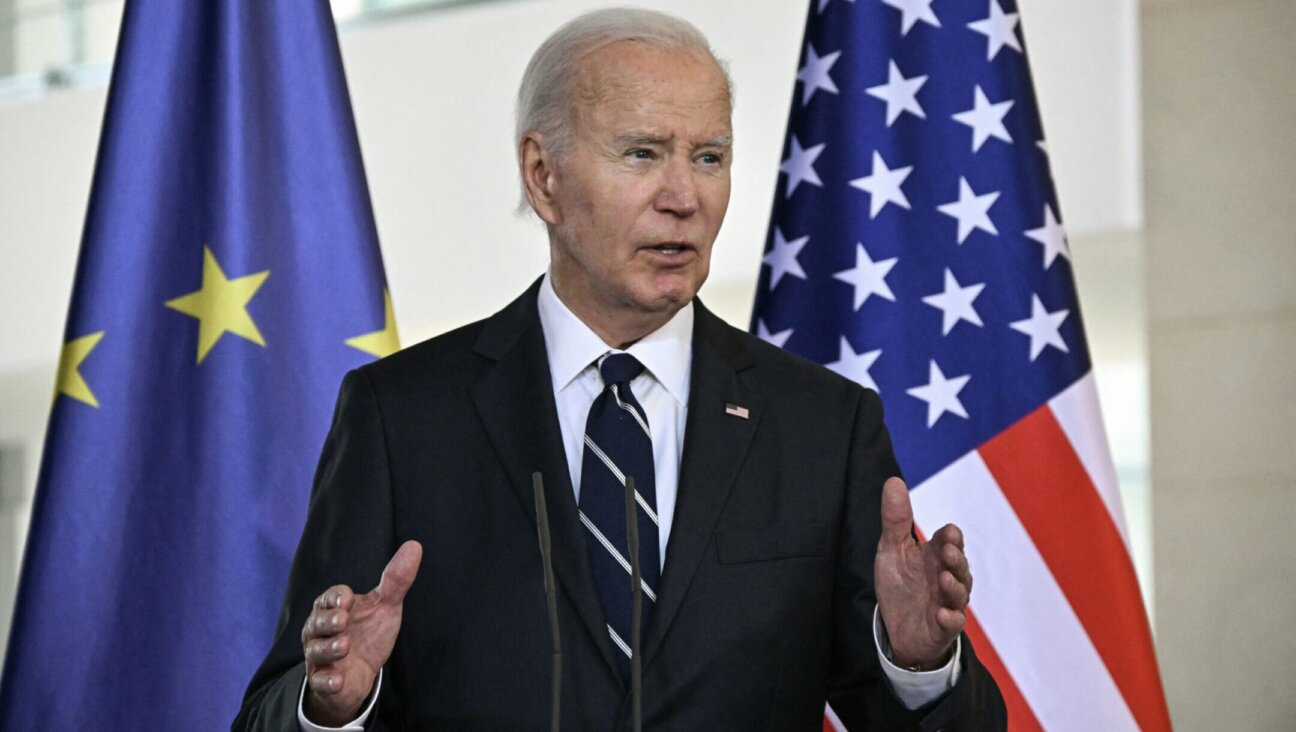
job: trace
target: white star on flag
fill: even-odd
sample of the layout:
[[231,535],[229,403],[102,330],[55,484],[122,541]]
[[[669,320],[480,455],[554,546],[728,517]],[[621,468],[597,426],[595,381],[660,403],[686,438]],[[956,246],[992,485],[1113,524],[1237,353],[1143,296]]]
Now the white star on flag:
[[789,157],[780,163],[780,172],[788,174],[788,183],[785,195],[789,199],[800,183],[805,182],[822,187],[822,182],[814,168],[815,161],[823,151],[826,145],[822,143],[808,148],[803,148],[794,134],[791,141],[791,149]]
[[972,150],[976,153],[988,138],[993,137],[1011,144],[1012,140],[1003,123],[1003,119],[1014,103],[1013,99],[991,104],[980,87],[976,84],[974,92],[974,108],[954,115],[953,119],[972,128],[973,132]]
[[798,70],[796,78],[803,84],[802,95],[802,105],[805,106],[813,96],[816,90],[821,89],[834,94],[840,93],[829,73],[832,67],[841,55],[841,50],[819,57],[812,44],[807,43],[806,50],[806,61],[804,66]]
[[958,219],[958,244],[962,244],[973,229],[980,229],[992,235],[998,235],[997,230],[987,212],[1001,194],[997,191],[979,195],[975,193],[964,177],[960,177],[959,182],[960,191],[958,201],[937,206],[939,212]]
[[791,328],[776,332],[771,332],[763,319],[758,320],[758,337],[763,340],[770,343],[775,346],[782,348],[795,330]]
[[1038,296],[1033,294],[1031,318],[1010,323],[1011,328],[1030,337],[1030,359],[1033,363],[1046,346],[1052,346],[1063,352],[1070,352],[1059,331],[1062,322],[1069,316],[1069,309],[1063,309],[1051,313],[1046,311]]
[[952,329],[961,319],[978,326],[984,326],[972,303],[985,287],[983,282],[962,288],[950,269],[946,268],[944,277],[945,281],[943,292],[923,297],[923,302],[942,310],[942,335],[948,335]]
[[886,123],[889,128],[904,111],[924,119],[926,114],[916,99],[916,93],[928,79],[927,75],[904,78],[894,60],[890,60],[887,83],[867,88],[866,93],[887,103]]
[[872,158],[872,170],[869,176],[851,180],[850,185],[870,194],[870,219],[875,218],[887,203],[893,203],[905,209],[910,209],[909,201],[900,186],[913,170],[912,165],[890,170],[878,152],[874,150]]
[[854,286],[854,308],[858,311],[871,294],[895,302],[895,296],[884,279],[897,262],[899,258],[891,258],[875,262],[869,255],[862,244],[857,241],[857,251],[856,264],[854,268],[833,273],[833,278]]
[[902,14],[902,26],[901,33],[903,37],[920,20],[935,27],[940,27],[940,22],[931,7],[933,0],[881,0],[884,4],[900,10]]
[[928,406],[927,425],[930,429],[944,413],[949,412],[966,419],[969,415],[957,396],[970,380],[970,374],[947,379],[933,358],[930,362],[928,384],[908,389],[906,393],[926,402]]
[[811,238],[807,235],[788,242],[780,229],[776,228],[774,246],[763,258],[763,263],[771,267],[770,290],[774,289],[785,274],[794,276],[806,280],[806,275],[798,260],[798,255]]
[[1024,235],[1043,245],[1044,269],[1048,269],[1059,255],[1069,260],[1070,258],[1065,229],[1057,219],[1050,205],[1046,203],[1044,211],[1044,223],[1042,227],[1025,231]]
[[998,52],[1006,45],[1020,53],[1024,52],[1015,31],[1019,21],[1019,13],[1004,13],[997,0],[989,0],[989,14],[987,18],[969,23],[967,27],[987,37],[987,60],[993,61]]
[[844,336],[840,338],[839,360],[825,364],[827,368],[867,388],[880,391],[870,373],[870,369],[874,362],[880,357],[882,350],[880,349],[857,354],[848,341]]

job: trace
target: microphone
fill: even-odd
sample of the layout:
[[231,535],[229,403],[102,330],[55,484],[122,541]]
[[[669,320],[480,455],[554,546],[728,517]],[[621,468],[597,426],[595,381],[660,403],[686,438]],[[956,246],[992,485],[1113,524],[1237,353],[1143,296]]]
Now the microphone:
[[641,632],[643,595],[642,588],[635,482],[633,477],[627,475],[625,482],[625,495],[628,544],[632,583],[631,677],[633,727],[634,732],[641,732],[642,728]]
[[538,534],[543,567],[544,587],[546,593],[548,618],[551,633],[552,647],[551,714],[551,732],[559,732],[562,668],[562,650],[556,603],[556,592],[551,553],[551,537],[541,472],[536,471],[532,476]]

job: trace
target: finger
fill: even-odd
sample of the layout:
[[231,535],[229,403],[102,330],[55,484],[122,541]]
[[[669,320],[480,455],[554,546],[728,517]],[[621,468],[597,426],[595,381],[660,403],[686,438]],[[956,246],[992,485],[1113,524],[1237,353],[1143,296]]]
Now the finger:
[[970,570],[965,553],[952,544],[947,544],[940,550],[940,559],[945,569],[950,572],[957,581],[968,586],[970,591],[971,579]]
[[944,568],[958,584],[962,585],[962,592],[970,597],[973,580],[965,553],[952,544],[945,544],[939,552],[940,561]]
[[311,691],[315,694],[321,697],[328,697],[336,693],[341,690],[341,679],[339,675],[324,671],[318,671],[311,673],[308,677],[308,681]]
[[951,641],[963,631],[966,621],[966,615],[964,611],[941,607],[936,611],[936,620],[941,629],[946,633]]
[[348,609],[354,600],[354,592],[346,585],[334,585],[316,598],[313,608],[321,610],[340,608]]
[[331,638],[313,640],[305,646],[305,659],[310,666],[325,666],[336,662],[346,656],[349,649],[349,641],[347,635]]
[[416,541],[406,541],[398,550],[384,570],[379,585],[373,592],[382,602],[390,604],[400,604],[414,580],[421,562],[422,546]]
[[948,544],[956,546],[961,550],[964,549],[964,536],[962,531],[957,525],[951,524],[946,524],[932,536],[932,541],[941,544]]
[[938,580],[941,592],[941,604],[948,609],[961,610],[967,606],[970,596],[970,589],[950,572],[946,571],[941,573]]
[[892,544],[900,544],[910,539],[912,535],[913,513],[906,485],[899,477],[892,477],[887,480],[883,487],[881,510],[882,524],[882,542]]
[[349,618],[349,611],[340,609],[316,611],[308,618],[306,625],[306,640],[318,638],[327,638],[335,636],[345,631]]
[[968,565],[966,555],[962,548],[954,544],[947,543],[937,548],[937,553],[944,568],[955,574],[962,582],[968,573]]
[[312,611],[304,623],[301,635],[301,640],[304,647],[311,639],[321,635],[321,628],[325,634],[332,634],[327,623],[321,624],[320,618],[322,614],[334,609],[350,609],[355,597],[351,589],[345,585],[334,585],[316,598],[312,606]]
[[313,639],[324,636],[330,636],[336,634],[332,627],[333,610],[313,610],[304,623],[301,635],[303,647]]

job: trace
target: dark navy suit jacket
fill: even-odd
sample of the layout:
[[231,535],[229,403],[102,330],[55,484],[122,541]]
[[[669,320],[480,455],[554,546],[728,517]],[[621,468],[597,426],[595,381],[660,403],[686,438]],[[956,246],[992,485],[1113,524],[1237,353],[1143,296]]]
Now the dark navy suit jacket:
[[[424,562],[406,599],[403,624],[369,729],[545,730],[549,721],[551,652],[531,478],[535,470],[544,475],[564,654],[562,712],[564,730],[628,730],[629,693],[619,674],[588,565],[587,551],[564,455],[536,299],[538,283],[495,316],[435,338],[347,374],[316,478],[309,515],[291,574],[274,646],[253,679],[234,730],[294,730],[303,670],[300,631],[315,597],[332,584],[345,583],[362,592],[375,586],[386,562],[403,541],[416,538],[424,546]],[[697,302],[691,388],[676,511],[654,613],[643,646],[643,716],[648,730],[820,730],[826,699],[850,729],[1003,729],[1006,715],[998,690],[964,637],[960,680],[952,691],[914,713],[895,700],[879,667],[873,637],[873,560],[881,529],[880,496],[884,479],[899,474],[877,394],[723,323]],[[748,408],[747,419],[726,413],[727,403]]]

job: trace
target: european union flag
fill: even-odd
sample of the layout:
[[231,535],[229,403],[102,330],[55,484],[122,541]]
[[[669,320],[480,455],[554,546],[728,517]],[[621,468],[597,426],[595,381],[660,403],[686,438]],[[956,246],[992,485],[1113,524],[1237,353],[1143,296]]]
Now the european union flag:
[[326,0],[128,0],[125,10],[0,696],[0,730],[136,729],[193,730],[226,727],[271,637],[278,603],[306,511],[311,477],[343,372],[397,348],[396,332],[332,18]]

